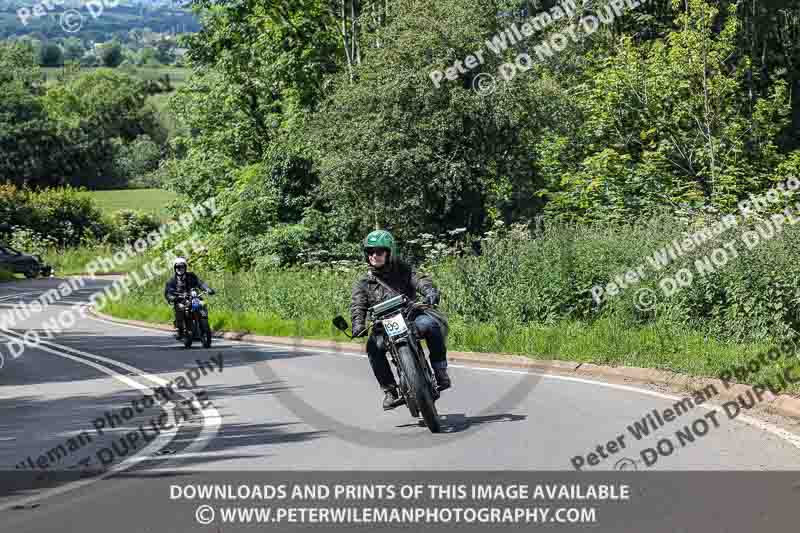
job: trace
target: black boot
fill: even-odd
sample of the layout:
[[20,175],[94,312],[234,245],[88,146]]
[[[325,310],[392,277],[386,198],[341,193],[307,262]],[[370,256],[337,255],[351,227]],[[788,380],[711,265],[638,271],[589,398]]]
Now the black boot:
[[396,386],[385,387],[384,390],[385,394],[383,402],[383,410],[390,410],[404,404],[405,400],[399,396]]
[[434,373],[439,391],[447,389],[451,387],[451,380],[447,372],[446,368],[440,368],[438,369],[434,369]]

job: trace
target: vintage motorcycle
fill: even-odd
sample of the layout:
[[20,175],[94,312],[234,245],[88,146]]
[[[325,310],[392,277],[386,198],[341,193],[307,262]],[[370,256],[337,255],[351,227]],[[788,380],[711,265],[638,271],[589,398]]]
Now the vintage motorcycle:
[[212,332],[208,320],[208,312],[206,306],[197,290],[193,290],[189,293],[178,297],[178,310],[183,313],[183,318],[184,332],[183,343],[186,348],[191,348],[194,340],[200,340],[204,348],[211,348],[212,340]]
[[[406,296],[400,295],[369,308],[367,318],[372,323],[360,336],[366,336],[370,328],[382,324],[384,342],[391,361],[398,371],[398,390],[413,417],[418,418],[421,414],[428,429],[435,434],[441,432],[441,422],[434,402],[439,399],[440,393],[427,357],[424,351],[414,324],[416,316],[432,306],[411,301]],[[347,321],[340,315],[333,319],[334,326],[350,338],[355,338],[346,333],[349,328]]]

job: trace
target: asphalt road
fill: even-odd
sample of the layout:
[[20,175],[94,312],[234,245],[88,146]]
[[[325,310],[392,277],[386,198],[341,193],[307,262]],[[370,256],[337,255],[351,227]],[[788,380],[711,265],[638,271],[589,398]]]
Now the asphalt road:
[[[194,531],[185,522],[166,527],[147,512],[147,501],[168,496],[149,489],[158,473],[261,473],[288,471],[573,471],[580,455],[584,471],[625,470],[797,470],[800,465],[800,441],[788,425],[745,416],[709,418],[707,407],[698,405],[639,441],[627,428],[655,409],[661,413],[675,406],[676,398],[651,390],[557,376],[541,376],[520,371],[451,366],[454,386],[436,403],[447,430],[434,436],[402,407],[388,413],[381,410],[382,395],[364,356],[279,346],[264,346],[218,340],[209,351],[198,346],[189,351],[164,332],[116,324],[89,317],[79,317],[75,325],[15,357],[8,344],[29,330],[42,331],[44,322],[80,302],[109,282],[96,280],[73,295],[0,332],[0,465],[8,477],[66,471],[66,479],[43,481],[34,489],[7,481],[0,493],[0,522],[4,531],[94,531],[89,528],[113,519],[115,531]],[[0,285],[0,313],[22,300],[29,302],[61,280],[47,279]],[[666,437],[677,446],[674,452],[647,467],[640,453]],[[171,404],[155,395],[155,388],[175,383]],[[675,431],[694,426],[694,442],[678,440]],[[180,376],[187,380],[183,388],[178,387]]]

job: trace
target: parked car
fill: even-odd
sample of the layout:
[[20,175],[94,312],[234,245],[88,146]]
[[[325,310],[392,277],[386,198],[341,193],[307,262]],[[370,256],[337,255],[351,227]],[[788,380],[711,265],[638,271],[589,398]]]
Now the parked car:
[[50,276],[53,272],[52,266],[48,265],[38,256],[25,254],[5,245],[0,244],[0,268],[7,270],[13,273],[19,273],[24,274],[27,279],[35,278],[39,276]]

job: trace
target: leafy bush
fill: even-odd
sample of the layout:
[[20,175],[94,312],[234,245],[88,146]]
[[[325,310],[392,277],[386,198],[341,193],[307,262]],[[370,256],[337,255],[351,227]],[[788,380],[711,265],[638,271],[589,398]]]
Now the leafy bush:
[[81,194],[79,190],[69,187],[48,189],[40,191],[28,191],[26,195],[26,202],[34,214],[29,227],[38,233],[51,237],[62,247],[79,245],[84,237],[101,238],[111,230],[103,220],[102,212],[89,197]]
[[114,234],[115,236],[114,241],[119,242],[131,243],[141,238],[145,238],[149,232],[158,230],[160,223],[157,218],[152,215],[132,210],[120,210],[115,213],[113,217]]
[[109,233],[110,227],[104,220],[101,212],[91,199],[81,194],[79,190],[68,187],[34,191],[6,184],[0,186],[0,235],[7,239],[12,239],[12,233],[20,233],[17,239],[21,241],[28,239],[23,230],[61,247],[78,245],[87,239],[99,240]]
[[46,254],[49,248],[55,247],[57,241],[51,237],[42,235],[28,228],[20,227],[13,227],[9,244],[11,247],[28,254],[42,256]]
[[114,171],[116,180],[125,186],[138,187],[151,187],[153,180],[147,177],[157,169],[162,155],[160,147],[147,135],[139,135],[132,141],[128,143],[118,141],[115,148]]

